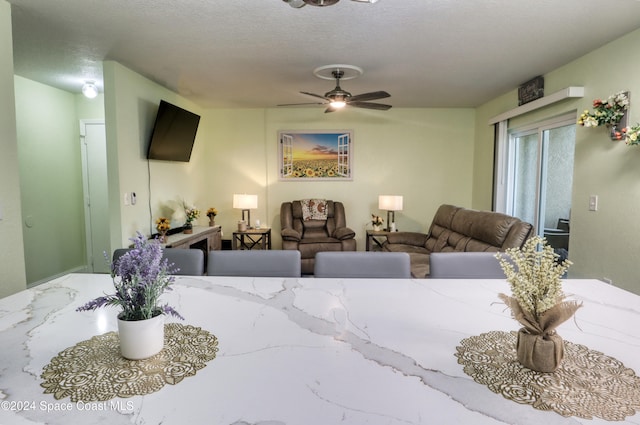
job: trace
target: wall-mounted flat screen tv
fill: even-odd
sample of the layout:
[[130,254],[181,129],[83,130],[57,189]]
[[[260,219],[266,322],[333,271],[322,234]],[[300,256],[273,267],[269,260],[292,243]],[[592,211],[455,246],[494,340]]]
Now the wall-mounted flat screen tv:
[[147,158],[157,160],[189,162],[198,127],[200,116],[165,101],[161,100],[159,106],[150,141]]

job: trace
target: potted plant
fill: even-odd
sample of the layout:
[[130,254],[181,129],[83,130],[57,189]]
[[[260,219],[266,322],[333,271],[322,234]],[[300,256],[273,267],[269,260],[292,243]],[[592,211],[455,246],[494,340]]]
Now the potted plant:
[[558,263],[552,247],[541,236],[534,236],[526,241],[522,249],[514,248],[506,250],[507,257],[497,252],[496,255],[511,287],[513,297],[499,293],[500,298],[510,308],[512,315],[523,327],[519,330],[516,348],[518,361],[527,368],[542,372],[552,372],[559,366],[564,354],[564,346],[562,338],[556,333],[557,326],[569,319],[582,304],[574,301],[566,301],[562,288],[562,277],[571,264],[568,260]]
[[138,232],[136,237],[132,239],[134,247],[111,264],[111,274],[116,293],[99,297],[78,308],[77,311],[91,311],[104,306],[116,306],[122,309],[118,316],[118,326],[121,352],[123,357],[136,360],[150,357],[161,351],[164,345],[164,315],[169,314],[181,319],[184,319],[178,312],[168,305],[160,305],[160,297],[165,291],[169,291],[174,281],[167,259],[163,259],[160,243],[156,240],[148,240]]
[[216,208],[212,207],[208,209],[206,215],[208,216],[209,220],[209,226],[211,227],[215,226],[215,217],[218,213],[218,211]]
[[374,231],[378,231],[382,230],[382,226],[384,221],[380,216],[373,214],[371,214],[372,218],[371,220],[373,228]]
[[193,222],[199,217],[200,213],[198,209],[193,206],[188,206],[183,203],[184,213],[185,211],[186,220],[183,231],[185,234],[189,234],[193,233]]

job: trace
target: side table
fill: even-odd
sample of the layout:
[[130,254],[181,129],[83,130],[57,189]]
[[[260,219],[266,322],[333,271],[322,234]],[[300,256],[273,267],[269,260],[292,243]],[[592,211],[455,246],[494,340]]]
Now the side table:
[[384,242],[386,242],[389,231],[382,230],[378,231],[370,230],[366,230],[366,251],[373,251],[380,250]]
[[263,250],[267,249],[271,249],[271,228],[261,228],[257,229],[248,229],[245,231],[234,231],[232,241],[232,249],[235,250],[239,249],[250,250],[254,248]]

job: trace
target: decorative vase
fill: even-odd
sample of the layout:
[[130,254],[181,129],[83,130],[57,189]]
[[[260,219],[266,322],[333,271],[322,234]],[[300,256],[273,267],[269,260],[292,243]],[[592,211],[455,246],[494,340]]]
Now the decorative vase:
[[132,360],[146,359],[160,352],[164,346],[164,314],[159,314],[151,319],[132,321],[121,320],[118,316],[118,328],[121,353],[123,357]]
[[163,231],[159,233],[158,239],[161,244],[165,244],[167,242],[167,238],[166,231]]
[[186,222],[184,226],[183,227],[183,233],[186,234],[192,234],[193,232],[193,227],[191,223],[189,221],[187,224]]
[[382,226],[380,225],[373,225],[373,230],[376,231],[380,231],[382,230]]
[[211,227],[215,226],[215,217],[210,217],[209,222],[209,226]]
[[610,137],[612,141],[615,141],[622,140],[623,136],[622,132],[618,130],[616,125],[611,125],[609,126],[608,126],[610,133]]
[[554,372],[560,364],[564,354],[564,346],[562,338],[558,334],[540,335],[532,334],[521,328],[518,333],[516,348],[518,362],[529,369],[540,372]]

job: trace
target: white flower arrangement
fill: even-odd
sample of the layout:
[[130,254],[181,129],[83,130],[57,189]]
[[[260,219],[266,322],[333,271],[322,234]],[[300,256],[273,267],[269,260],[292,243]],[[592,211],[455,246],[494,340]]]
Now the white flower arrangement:
[[522,249],[514,248],[506,250],[506,255],[511,258],[510,262],[501,252],[496,255],[511,287],[513,297],[503,294],[499,294],[500,299],[504,301],[511,310],[513,317],[525,327],[530,333],[543,335],[552,334],[555,328],[574,314],[581,304],[574,301],[566,301],[562,288],[562,277],[572,263],[568,260],[558,263],[557,256],[550,245],[546,244],[546,239],[539,236],[534,236],[526,241]]

